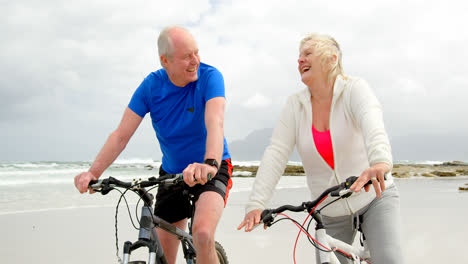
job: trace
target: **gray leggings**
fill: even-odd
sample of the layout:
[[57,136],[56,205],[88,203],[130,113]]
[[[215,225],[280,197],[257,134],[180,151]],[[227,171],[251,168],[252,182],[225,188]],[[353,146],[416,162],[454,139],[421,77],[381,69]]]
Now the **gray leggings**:
[[[361,226],[371,255],[371,263],[376,264],[400,264],[404,263],[401,246],[400,223],[400,205],[399,192],[394,184],[383,191],[381,199],[376,198],[368,205],[357,212],[353,215],[338,217],[329,217],[323,216],[323,220],[328,234],[335,238],[343,241],[349,244],[353,242],[357,231],[354,225],[360,215],[362,220]],[[338,254],[338,257],[341,263],[348,263],[345,258]],[[316,256],[319,255],[316,249]],[[320,263],[316,257],[317,263]]]

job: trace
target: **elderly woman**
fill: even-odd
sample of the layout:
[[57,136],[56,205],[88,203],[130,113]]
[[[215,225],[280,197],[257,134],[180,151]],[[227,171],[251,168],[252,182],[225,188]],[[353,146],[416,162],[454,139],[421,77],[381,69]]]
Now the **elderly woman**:
[[[328,187],[342,182],[349,176],[360,175],[358,179],[351,187],[356,193],[348,199],[333,204],[324,209],[322,213],[329,234],[348,243],[352,242],[356,233],[353,225],[359,220],[371,254],[372,263],[404,263],[400,246],[400,223],[399,194],[391,176],[392,160],[390,144],[384,126],[381,106],[366,82],[361,79],[343,75],[341,50],[337,42],[327,35],[312,34],[303,39],[300,44],[298,68],[302,81],[308,88],[289,97],[276,126],[269,146],[264,153],[246,209],[246,216],[237,229],[245,227],[245,231],[251,231],[255,225],[259,224],[261,213],[272,196],[274,189],[284,170],[290,154],[296,145],[301,158],[313,200]],[[374,184],[363,187],[370,180]]]

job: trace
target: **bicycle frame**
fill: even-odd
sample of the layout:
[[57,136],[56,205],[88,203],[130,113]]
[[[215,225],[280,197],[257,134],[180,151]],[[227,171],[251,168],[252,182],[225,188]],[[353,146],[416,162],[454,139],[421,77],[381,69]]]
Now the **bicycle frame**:
[[[321,244],[330,249],[335,249],[337,248],[351,255],[354,263],[366,263],[366,261],[361,261],[360,258],[366,258],[370,257],[367,250],[357,248],[340,240],[334,238],[327,234],[326,233],[325,229],[317,230],[316,235],[317,239]],[[319,250],[319,258],[322,264],[323,263],[339,264],[340,262],[337,257],[334,251],[327,252]]]
[[362,247],[357,247],[344,242],[340,240],[334,238],[326,233],[326,229],[323,224],[320,213],[315,211],[312,215],[316,223],[316,239],[319,244],[321,250],[317,250],[319,256],[320,263],[341,264],[335,252],[338,250],[349,254],[352,259],[353,263],[361,264],[362,263],[368,263],[364,259],[371,258],[366,246]]
[[158,217],[153,214],[153,210],[151,206],[143,206],[141,210],[141,215],[139,236],[137,241],[133,243],[129,241],[125,242],[124,247],[123,264],[128,264],[130,260],[131,252],[141,247],[147,247],[149,251],[148,264],[154,264],[159,263],[166,264],[167,261],[163,251],[158,249],[162,249],[161,244],[154,228],[160,228],[176,236],[181,241],[185,259],[187,260],[187,263],[193,263],[195,256],[195,249],[192,240],[192,236],[188,233]]
[[147,247],[149,251],[148,264],[154,264],[158,263],[165,264],[167,263],[162,247],[155,228],[160,228],[174,235],[181,241],[183,250],[184,256],[188,264],[194,263],[196,253],[192,238],[190,234],[180,229],[159,217],[154,215],[152,206],[154,197],[144,189],[138,189],[137,192],[144,202],[144,205],[141,210],[140,224],[140,228],[138,240],[133,243],[129,241],[125,242],[124,247],[123,264],[128,264],[130,260],[131,252],[141,247]]

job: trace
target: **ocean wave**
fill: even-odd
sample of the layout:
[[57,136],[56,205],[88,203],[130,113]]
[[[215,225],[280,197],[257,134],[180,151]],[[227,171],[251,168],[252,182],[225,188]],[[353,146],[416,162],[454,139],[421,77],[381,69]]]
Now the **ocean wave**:
[[[233,161],[232,164],[235,165],[248,167],[251,166],[260,166],[261,161]],[[298,161],[288,161],[287,165],[298,166],[302,166],[302,162]]]
[[47,164],[41,163],[20,163],[18,164],[14,164],[13,166],[21,168],[53,168],[59,166],[57,163],[45,163]]
[[118,165],[125,165],[138,164],[151,165],[155,165],[161,164],[161,161],[155,161],[152,159],[133,158],[129,158],[131,159],[119,159],[115,160],[113,164]]
[[0,177],[17,176],[28,176],[39,175],[37,176],[44,175],[64,175],[77,174],[83,171],[85,169],[81,168],[70,169],[64,168],[60,168],[62,169],[48,170],[0,170]]
[[405,160],[397,160],[399,161],[395,161],[394,164],[412,165],[418,164],[423,165],[440,165],[444,163],[444,161],[439,161],[423,160],[419,161]]
[[17,186],[36,185],[63,185],[61,184],[73,185],[74,183],[72,178],[64,179],[53,179],[47,178],[49,179],[24,179],[8,180],[4,180],[0,181],[0,186],[4,187],[7,186]]
[[252,174],[252,172],[246,171],[234,171],[232,174],[232,176],[251,176]]
[[233,166],[234,165],[243,166],[249,167],[247,166],[258,166],[260,165],[260,161],[232,161]]
[[61,165],[58,165],[60,164],[54,162],[52,163],[48,163],[28,162],[16,162],[14,163],[2,163],[0,164],[0,168],[23,169],[30,169],[49,168],[55,168]]

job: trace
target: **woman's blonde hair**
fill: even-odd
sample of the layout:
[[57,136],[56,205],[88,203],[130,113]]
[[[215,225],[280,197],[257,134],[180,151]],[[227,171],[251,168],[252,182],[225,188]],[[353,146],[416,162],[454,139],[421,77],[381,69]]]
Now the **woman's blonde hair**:
[[[342,64],[342,53],[338,43],[335,39],[330,36],[316,33],[311,33],[305,37],[301,40],[299,49],[301,49],[306,45],[311,46],[315,55],[320,57],[321,63],[324,68],[328,70],[328,82],[335,78],[339,75],[344,75]],[[336,60],[332,59],[336,55]]]

